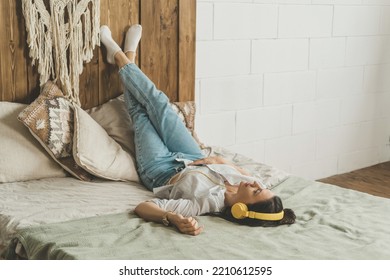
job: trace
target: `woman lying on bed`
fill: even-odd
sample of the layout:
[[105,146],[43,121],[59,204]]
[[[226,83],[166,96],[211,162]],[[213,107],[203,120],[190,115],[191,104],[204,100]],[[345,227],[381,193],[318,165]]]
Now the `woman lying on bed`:
[[124,87],[125,98],[128,111],[134,124],[137,171],[144,185],[155,193],[158,198],[140,203],[135,209],[136,214],[146,220],[162,223],[166,225],[173,224],[182,233],[193,235],[198,235],[203,229],[197,222],[194,216],[205,214],[213,214],[234,222],[251,226],[275,226],[294,223],[296,214],[290,209],[284,209],[280,198],[264,187],[257,178],[253,177],[244,170],[220,157],[204,157],[199,147],[175,112],[171,108],[167,96],[156,88],[154,84],[147,78],[135,64],[136,50],[141,37],[142,29],[141,25],[133,25],[127,32],[123,51],[112,38],[110,29],[106,26],[101,26],[101,40],[107,50],[107,62],[119,66],[119,75]]

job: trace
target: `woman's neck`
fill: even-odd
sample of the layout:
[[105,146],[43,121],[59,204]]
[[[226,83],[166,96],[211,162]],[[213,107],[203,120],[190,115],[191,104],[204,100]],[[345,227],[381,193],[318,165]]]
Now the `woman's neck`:
[[226,190],[224,195],[225,197],[224,202],[225,206],[232,206],[234,203],[234,194],[238,193],[237,192],[237,186],[231,185],[227,183],[225,183]]

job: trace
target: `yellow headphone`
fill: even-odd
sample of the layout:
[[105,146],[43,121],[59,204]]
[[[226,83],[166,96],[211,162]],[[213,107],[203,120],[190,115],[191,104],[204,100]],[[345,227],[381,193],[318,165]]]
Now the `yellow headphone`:
[[273,221],[278,221],[283,219],[284,215],[284,211],[282,210],[281,212],[275,213],[263,213],[251,211],[248,211],[248,208],[246,204],[242,203],[236,203],[231,207],[231,212],[234,218],[239,219],[250,218],[262,220]]

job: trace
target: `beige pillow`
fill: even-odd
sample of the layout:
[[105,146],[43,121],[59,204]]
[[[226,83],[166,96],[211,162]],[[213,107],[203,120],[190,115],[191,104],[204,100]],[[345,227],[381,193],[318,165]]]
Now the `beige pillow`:
[[72,155],[73,129],[73,119],[74,117],[73,106],[63,95],[60,89],[53,82],[49,81],[43,87],[40,96],[32,103],[28,106],[19,114],[18,118],[24,125],[28,127],[31,133],[45,149],[53,159],[57,161],[62,167],[72,175],[81,180],[90,181],[93,177],[87,172],[78,166],[74,160]]
[[123,95],[112,99],[103,104],[90,109],[86,110],[94,120],[102,126],[108,134],[110,136],[118,143],[119,143],[124,150],[131,154],[133,158],[135,158],[134,137],[134,133],[132,121],[127,111],[127,109],[123,100]]
[[123,150],[121,146],[110,137],[107,133],[89,114],[79,107],[75,105],[74,110],[75,114],[74,125],[73,152],[73,156],[78,165],[82,167],[93,175],[107,179],[121,181],[132,181],[139,182],[139,178],[136,169],[134,161],[130,154]]
[[40,179],[52,177],[65,177],[66,173],[46,152],[42,147],[34,138],[26,127],[16,119],[18,114],[27,107],[27,105],[16,103],[4,102],[0,102],[0,183],[9,182],[24,181],[36,179]]

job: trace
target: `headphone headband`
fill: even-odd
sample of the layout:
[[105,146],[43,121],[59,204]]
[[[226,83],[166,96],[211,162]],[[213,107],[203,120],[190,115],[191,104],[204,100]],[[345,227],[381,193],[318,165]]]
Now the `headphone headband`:
[[243,203],[236,203],[231,207],[231,212],[234,218],[239,219],[249,218],[262,220],[271,221],[278,221],[283,219],[284,215],[284,211],[282,210],[281,212],[275,213],[265,213],[250,211],[248,211],[247,205]]

